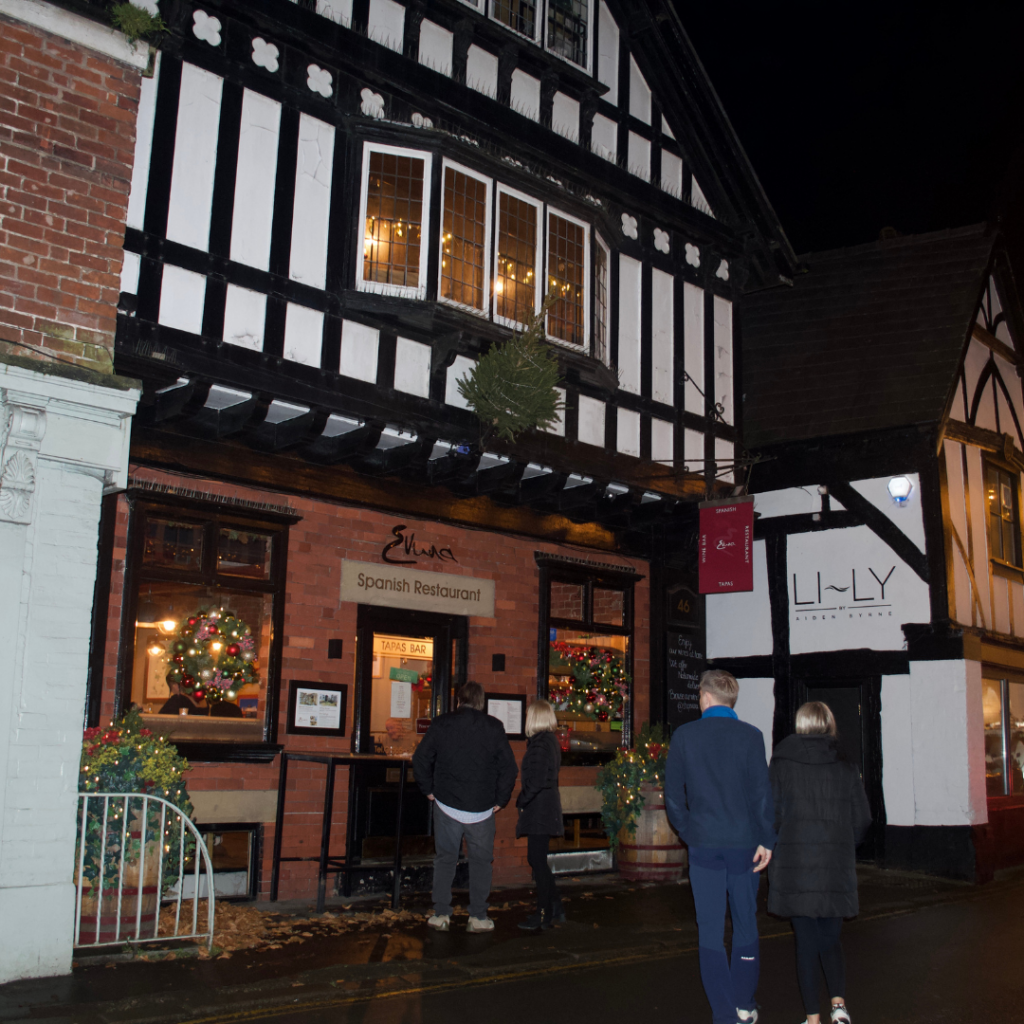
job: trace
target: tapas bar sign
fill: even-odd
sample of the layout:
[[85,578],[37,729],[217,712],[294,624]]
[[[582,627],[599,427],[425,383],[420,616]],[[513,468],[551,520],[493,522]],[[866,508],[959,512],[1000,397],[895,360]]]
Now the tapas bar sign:
[[705,502],[700,504],[699,573],[699,591],[704,594],[753,591],[753,563],[752,559],[754,498],[749,496],[717,502]]

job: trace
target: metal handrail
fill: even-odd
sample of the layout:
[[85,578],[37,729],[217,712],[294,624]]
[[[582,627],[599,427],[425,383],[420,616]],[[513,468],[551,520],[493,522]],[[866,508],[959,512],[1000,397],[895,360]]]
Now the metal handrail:
[[[73,945],[77,948],[196,939],[205,939],[208,948],[212,948],[215,916],[214,878],[209,852],[195,824],[175,806],[161,797],[135,793],[79,793],[78,849],[76,859],[76,907]],[[135,866],[132,858],[126,856],[126,846],[135,841],[135,834],[128,831],[129,816],[134,814],[140,823],[138,864],[138,884],[133,887],[135,900],[134,921],[124,921],[126,868]],[[182,931],[181,913],[185,887],[186,833],[190,834],[194,850],[194,858],[191,930]],[[157,843],[156,885],[151,893],[145,894],[147,847]],[[175,903],[174,931],[160,934],[161,906]],[[86,860],[87,847],[96,846],[88,827],[101,819],[98,862]],[[206,930],[199,931],[201,878],[206,877]],[[96,911],[82,916],[85,890],[96,893]],[[159,837],[147,836],[151,816],[159,807]],[[153,921],[142,921],[145,895],[153,897]],[[115,889],[112,874],[116,873],[116,915],[103,914]],[[177,893],[163,894],[166,874],[177,878]],[[86,885],[86,867],[96,867],[96,885]],[[172,874],[175,857],[172,832],[177,834],[177,872]]]

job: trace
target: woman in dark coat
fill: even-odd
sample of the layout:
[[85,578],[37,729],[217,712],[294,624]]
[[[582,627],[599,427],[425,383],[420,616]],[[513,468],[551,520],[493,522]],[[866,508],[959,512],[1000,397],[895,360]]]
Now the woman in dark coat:
[[770,766],[778,840],[769,869],[768,912],[792,919],[796,942],[798,982],[809,1024],[820,1024],[819,1004],[820,970],[824,972],[831,1000],[830,1017],[832,1024],[850,1024],[851,1019],[845,1005],[845,962],[840,940],[841,920],[859,913],[854,850],[873,820],[857,767],[838,759],[835,720],[829,706],[820,702],[805,703],[796,714],[796,732],[776,746]]
[[555,732],[557,721],[552,705],[547,700],[536,700],[527,709],[525,733],[529,741],[520,768],[521,790],[517,800],[519,815],[516,831],[516,838],[526,836],[528,840],[528,862],[533,872],[537,890],[537,910],[518,927],[528,930],[541,930],[566,920],[547,858],[550,838],[565,834],[558,785],[561,751]]

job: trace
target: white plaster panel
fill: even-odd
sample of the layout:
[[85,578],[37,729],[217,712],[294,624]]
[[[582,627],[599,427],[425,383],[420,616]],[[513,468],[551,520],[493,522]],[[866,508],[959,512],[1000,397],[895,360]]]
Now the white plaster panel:
[[946,468],[947,490],[950,513],[950,525],[955,534],[952,547],[955,618],[958,623],[965,625],[976,625],[970,578],[965,557],[961,550],[966,551],[969,538],[968,534],[961,445],[956,441],[944,440],[943,447]]
[[650,181],[650,170],[651,148],[650,141],[633,132],[629,132],[628,139],[628,153],[627,160],[628,170],[635,175],[640,177],[646,181]]
[[1005,577],[991,574],[991,583],[993,618],[992,627],[995,631],[1005,634],[1010,634],[1010,616],[1008,582]]
[[403,52],[404,40],[405,7],[394,0],[370,0],[367,34],[369,38],[399,53]]
[[306,114],[301,114],[300,119],[290,252],[290,278],[317,288],[325,288],[335,133],[334,127]]
[[739,692],[734,709],[739,719],[757,728],[762,734],[764,740],[766,761],[771,761],[775,702],[773,678],[740,678],[739,683]]
[[964,374],[966,382],[968,405],[968,414],[973,403],[981,373],[991,357],[991,350],[976,340],[971,339],[964,362]]
[[684,388],[684,411],[704,415],[704,400],[701,393],[704,389],[704,290],[686,281],[684,285],[684,368],[694,383],[687,381]]
[[255,351],[262,351],[264,342],[267,294],[230,284],[228,284],[226,297],[223,336],[225,342]]
[[883,796],[888,825],[908,827],[915,825],[914,756],[911,676],[907,675],[883,676],[881,688],[881,733],[883,776]]
[[279,103],[247,88],[243,96],[233,211],[230,256],[232,260],[263,270],[269,269],[269,262],[273,216],[281,110]]
[[378,358],[379,330],[354,321],[343,320],[339,372],[344,375],[371,383],[376,383]]
[[618,104],[619,55],[619,31],[617,23],[606,4],[602,1],[599,5],[598,81],[609,88],[603,97],[614,106]]
[[735,483],[735,470],[733,464],[735,457],[735,446],[733,442],[722,438],[715,438],[715,456],[717,467],[717,478],[723,482]]
[[753,591],[706,595],[707,655],[709,659],[769,655],[774,651],[768,590],[768,577],[765,540],[755,540],[753,546]]
[[617,452],[635,457],[640,457],[640,413],[633,410],[620,407],[617,410]]
[[545,432],[564,437],[565,435],[565,412],[566,390],[563,388],[555,388],[558,395],[558,409],[555,421],[549,427],[545,428]]
[[661,129],[663,134],[674,140],[676,137],[674,134],[672,129],[663,113],[661,119]]
[[675,292],[673,276],[655,268],[652,272],[652,371],[651,391],[653,400],[674,406],[674,302]]
[[731,424],[734,420],[733,397],[733,383],[734,379],[732,305],[731,301],[716,295],[714,299],[714,349],[715,401],[723,406],[723,416],[726,422]]
[[[1002,380],[1010,394],[1012,409],[1016,417],[1017,423],[1024,427],[1024,407],[1022,399],[1021,381],[1012,365],[999,354],[994,353],[993,357]],[[1008,432],[1017,436],[1019,445],[1021,444],[1020,435],[1012,418],[1007,411],[1005,420],[1002,408],[999,414],[1003,432]],[[1005,404],[1007,398],[1000,392],[1000,401]]]
[[606,434],[605,403],[597,399],[581,394],[578,398],[578,416],[577,439],[582,443],[600,447],[604,447]]
[[320,368],[321,362],[324,315],[321,311],[294,303],[287,304],[283,358],[310,366]]
[[987,510],[986,506],[983,474],[982,451],[968,444],[964,450],[967,460],[968,503],[970,508],[971,539],[968,543],[973,563],[975,579],[979,587],[979,598],[982,620],[980,624],[983,628],[992,628],[992,610],[988,583],[990,561]]
[[201,335],[205,300],[206,276],[164,263],[162,274],[162,282],[158,321],[161,325]]
[[691,178],[691,203],[693,207],[710,216],[715,217],[706,198],[695,177]]
[[965,422],[968,420],[969,408],[966,397],[966,393],[964,384],[962,380],[958,378],[957,381],[955,391],[950,407],[950,419]]
[[809,487],[797,487],[756,493],[755,498],[755,509],[763,519],[781,516],[811,514],[821,511],[821,498],[816,489]]
[[641,390],[641,350],[640,346],[641,326],[641,262],[620,253],[619,262],[619,336],[618,359],[619,385],[622,389],[638,395]]
[[629,111],[630,115],[635,117],[647,124],[651,124],[651,91],[635,60],[631,54],[630,59],[630,82]]
[[475,366],[475,360],[461,355],[455,357],[453,364],[447,369],[445,403],[463,409],[469,408],[468,402],[458,390],[458,381],[464,378],[469,371]]
[[880,650],[903,650],[905,641],[901,624],[930,622],[929,587],[867,526],[792,535],[788,541],[787,583],[789,588],[791,652],[834,651],[861,648]]
[[984,824],[988,819],[985,783],[984,742],[980,663],[968,661],[911,661],[910,672],[912,694],[915,824],[930,826]]
[[394,383],[395,389],[424,398],[429,398],[429,391],[432,349],[429,345],[405,338],[397,338]]
[[535,121],[539,121],[540,115],[540,80],[517,68],[513,71],[511,83],[510,105],[514,110]]
[[996,411],[994,397],[994,383],[990,377],[980,391],[980,400],[975,417],[974,424],[984,429],[999,432],[999,426],[996,416]]
[[346,27],[351,26],[352,16],[352,0],[317,0],[316,7],[318,14]]
[[617,159],[617,143],[618,127],[616,122],[601,114],[595,114],[592,122],[591,137],[591,150],[596,154],[614,163]]
[[223,84],[223,78],[185,62],[182,67],[166,238],[205,251],[208,247]]
[[579,138],[579,119],[580,113],[578,101],[560,92],[556,92],[553,99],[552,116],[552,130],[573,142],[577,142]]
[[675,425],[671,422],[654,417],[651,421],[651,460],[672,466],[674,458],[674,433]]
[[889,519],[923,552],[926,545],[922,509],[920,480],[916,473],[898,474],[905,477],[911,481],[913,488],[909,497],[902,505],[898,505],[887,491],[891,476],[851,482],[851,486],[856,490]]
[[162,51],[157,51],[153,77],[141,79],[140,94],[136,123],[136,141],[129,201],[126,216],[126,226],[141,230],[144,226],[144,219],[147,196],[155,118],[156,96],[159,83],[162,58]]
[[704,473],[704,436],[701,432],[688,428],[684,428],[684,458],[685,462],[684,471]]
[[661,188],[677,198],[682,198],[683,180],[683,163],[680,157],[663,149],[661,155]]
[[418,59],[420,63],[450,77],[452,69],[453,33],[428,19],[423,19],[420,30]]
[[470,45],[467,57],[466,86],[493,98],[497,96],[498,64],[498,57],[494,54],[475,45]]
[[125,249],[123,257],[120,279],[120,291],[132,295],[137,294],[139,276],[141,265],[141,257],[137,254]]

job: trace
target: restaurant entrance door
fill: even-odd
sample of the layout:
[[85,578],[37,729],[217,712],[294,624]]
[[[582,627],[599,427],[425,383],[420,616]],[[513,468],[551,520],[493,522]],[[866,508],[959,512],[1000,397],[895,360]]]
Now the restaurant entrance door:
[[[467,618],[371,606],[358,607],[353,751],[366,754],[411,755],[435,716],[454,708],[454,696],[466,678]],[[363,764],[352,768],[357,774],[352,791],[354,806],[349,808],[349,820],[354,836],[353,848],[361,863],[380,860],[383,866],[394,859],[394,830],[399,788],[399,768],[376,764]],[[429,803],[414,783],[405,788],[402,808],[403,830],[402,850],[403,862],[433,856]],[[410,766],[408,780],[414,782]]]

